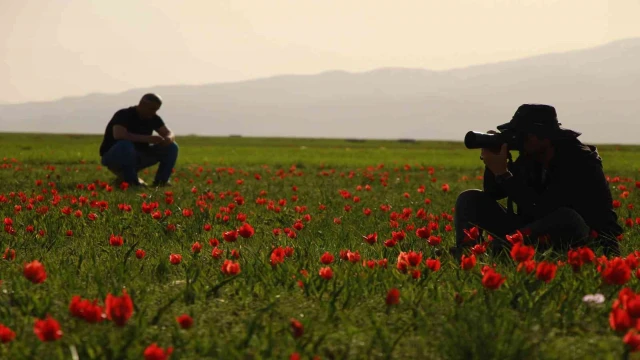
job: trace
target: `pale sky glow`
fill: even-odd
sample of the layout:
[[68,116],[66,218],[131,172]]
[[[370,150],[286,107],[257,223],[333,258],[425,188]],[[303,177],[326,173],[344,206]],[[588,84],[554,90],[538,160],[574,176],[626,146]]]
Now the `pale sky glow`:
[[623,38],[640,37],[640,0],[538,0],[534,1],[446,0],[252,0],[182,0],[0,0],[0,103],[49,100],[95,92],[113,93],[133,88],[167,84],[197,84],[242,80],[282,74],[311,74],[329,70],[365,71],[381,67],[406,67],[439,70],[520,58],[545,53],[587,48]]

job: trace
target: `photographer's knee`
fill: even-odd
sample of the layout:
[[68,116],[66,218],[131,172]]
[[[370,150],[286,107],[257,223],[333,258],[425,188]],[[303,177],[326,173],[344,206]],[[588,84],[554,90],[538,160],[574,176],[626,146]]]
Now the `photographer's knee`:
[[463,191],[459,194],[456,200],[456,208],[470,204],[474,204],[481,200],[485,195],[483,191],[478,189],[471,189]]
[[565,221],[578,222],[584,222],[584,220],[580,214],[578,213],[573,209],[568,207],[561,207],[553,211],[553,216],[556,218],[561,218],[567,220]]
[[561,207],[553,212],[552,217],[556,219],[561,219],[561,222],[567,224],[574,233],[579,234],[586,236],[589,234],[589,227],[586,223],[584,219],[578,212],[571,208],[567,207]]

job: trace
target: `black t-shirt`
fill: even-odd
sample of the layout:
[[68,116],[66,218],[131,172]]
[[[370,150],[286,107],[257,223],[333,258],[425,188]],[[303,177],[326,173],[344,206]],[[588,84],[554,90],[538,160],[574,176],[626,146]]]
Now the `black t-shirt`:
[[[152,135],[154,130],[157,130],[164,125],[163,120],[156,114],[152,119],[146,120],[139,117],[135,106],[133,106],[128,108],[117,111],[107,125],[102,143],[100,147],[100,156],[102,156],[114,145],[116,141],[113,136],[113,129],[114,125],[120,125],[126,128],[129,133],[141,135]],[[149,147],[149,143],[134,143],[136,149],[143,151]]]

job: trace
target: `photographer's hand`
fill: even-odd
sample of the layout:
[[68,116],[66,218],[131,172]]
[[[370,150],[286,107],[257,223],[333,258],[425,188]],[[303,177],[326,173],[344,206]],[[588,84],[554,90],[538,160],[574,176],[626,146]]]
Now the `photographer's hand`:
[[[484,155],[485,151],[490,151],[487,149],[481,149],[481,151],[480,160],[484,160]],[[492,130],[489,130],[485,132],[488,134],[493,134],[491,135],[499,134],[496,131]]]
[[508,172],[507,161],[507,155],[508,153],[507,144],[503,144],[499,152],[497,153],[492,151],[488,149],[482,149],[482,157],[483,161],[489,170],[496,176],[502,175]]

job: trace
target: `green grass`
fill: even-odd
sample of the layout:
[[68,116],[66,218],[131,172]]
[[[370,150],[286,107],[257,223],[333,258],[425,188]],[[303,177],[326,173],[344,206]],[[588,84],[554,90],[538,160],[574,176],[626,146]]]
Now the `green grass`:
[[[180,162],[183,166],[193,164],[214,164],[218,166],[253,166],[267,164],[274,166],[289,166],[293,164],[300,164],[304,166],[318,166],[324,164],[328,166],[357,168],[383,163],[388,167],[419,164],[429,166],[444,166],[451,170],[476,170],[480,168],[477,151],[467,150],[462,143],[454,142],[417,141],[413,143],[404,143],[396,141],[372,140],[357,142],[335,139],[271,138],[199,137],[191,136],[178,138],[181,149]],[[0,142],[3,147],[3,156],[19,157],[21,161],[32,165],[43,164],[76,165],[83,161],[89,164],[99,164],[98,149],[102,136],[67,135],[0,134]],[[640,146],[599,145],[599,151],[606,160],[606,168],[626,173],[635,172],[640,168],[638,164]]]
[[[0,168],[0,191],[8,200],[0,204],[1,218],[12,218],[17,234],[0,233],[0,249],[16,249],[15,261],[0,260],[0,322],[17,333],[14,341],[0,346],[0,359],[68,359],[75,350],[81,359],[140,359],[149,344],[175,348],[171,359],[287,359],[295,351],[304,358],[347,359],[427,358],[432,359],[614,359],[624,357],[623,340],[607,324],[611,305],[622,286],[604,285],[594,266],[586,266],[578,275],[568,266],[561,266],[549,285],[517,271],[511,258],[479,257],[475,268],[464,272],[445,250],[454,243],[453,233],[444,230],[447,220],[440,219],[441,246],[432,247],[411,232],[392,249],[381,244],[391,236],[388,213],[380,211],[380,204],[391,204],[391,212],[411,208],[414,216],[399,225],[421,227],[430,222],[414,217],[420,207],[432,215],[450,214],[457,193],[467,188],[481,188],[482,167],[477,152],[465,149],[461,143],[373,141],[349,142],[343,140],[179,137],[180,155],[171,205],[165,204],[164,188],[142,191],[101,188],[100,183],[112,181],[110,173],[98,165],[99,136],[0,134],[5,165]],[[71,316],[68,307],[74,294],[103,304],[108,293],[119,295],[125,287],[135,304],[133,316],[122,329],[109,320],[93,325]],[[622,177],[631,192],[622,204],[637,203],[636,182],[640,157],[637,147],[599,146],[607,175]],[[48,313],[59,322],[64,335],[56,342],[42,343],[33,332],[34,320]],[[424,254],[418,280],[395,269],[399,252],[411,250]],[[236,214],[244,212],[256,235],[230,244],[222,240],[222,233],[240,226]],[[507,281],[495,292],[482,287],[480,267],[494,263]],[[34,285],[22,275],[24,263],[38,259],[46,266],[47,280]],[[226,277],[219,268],[234,248],[239,251],[240,274]],[[294,239],[272,235],[273,228],[290,228],[305,214],[312,215]],[[294,254],[275,268],[268,263],[273,246],[294,247]],[[324,251],[334,254],[333,279],[327,281],[318,276]],[[35,206],[49,205],[46,216],[27,210],[18,193],[30,199],[42,194],[46,199]],[[172,214],[157,221],[141,211],[142,202],[157,202],[160,210],[170,209]],[[228,224],[215,217],[222,207],[234,202],[235,192],[246,200],[232,211]],[[625,228],[624,255],[638,248],[638,227]],[[81,196],[109,202],[106,210],[70,203]],[[259,197],[275,201],[287,199],[279,214],[255,203]],[[600,307],[582,303],[582,296],[600,292],[607,298]],[[358,250],[362,260],[354,264],[338,258],[342,249]],[[182,331],[174,318],[185,313],[193,316],[194,326]],[[387,307],[385,299],[390,288],[400,289],[400,304]],[[292,336],[290,318],[298,319],[304,326],[304,334],[296,339]],[[441,259],[442,269],[432,273],[423,265],[427,257]],[[222,259],[213,259],[209,238],[219,238]],[[362,261],[388,259],[388,268],[365,268]],[[536,260],[566,260],[566,254],[536,254]],[[83,211],[81,219],[61,213],[64,205]],[[123,247],[109,246],[111,233],[124,237]],[[361,198],[357,203],[339,196],[342,188]],[[638,211],[619,208],[621,218],[640,217]],[[377,232],[378,243],[369,246],[361,236]],[[168,262],[170,253],[182,254],[184,260],[177,266]],[[57,207],[52,202],[51,181],[62,198]],[[204,211],[199,210],[198,195],[215,194],[215,199],[205,198]],[[28,225],[47,231],[44,237],[24,231]],[[198,240],[204,247],[200,254],[191,254],[191,245]],[[134,250],[144,248],[147,257],[138,261]],[[133,209],[129,214],[118,209],[118,204],[130,204]],[[627,285],[637,291],[639,282],[634,276]],[[97,184],[96,197],[85,187],[90,183]],[[193,209],[193,217],[183,217],[182,209]],[[141,175],[151,181],[155,167]],[[86,218],[89,212],[99,215],[94,222]],[[614,199],[622,192],[612,183]],[[295,206],[307,206],[307,210],[298,214]],[[450,192],[440,190],[444,183],[450,184]],[[373,210],[369,217],[363,215],[364,207]],[[373,191],[355,189],[370,184]],[[20,213],[14,213],[15,204],[24,207]],[[176,225],[176,231],[167,231],[167,224]],[[204,231],[204,224],[212,224],[212,231]],[[425,193],[416,191],[423,184]]]

